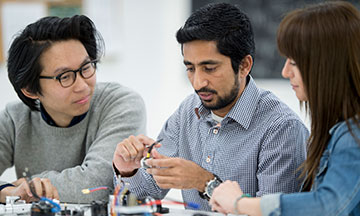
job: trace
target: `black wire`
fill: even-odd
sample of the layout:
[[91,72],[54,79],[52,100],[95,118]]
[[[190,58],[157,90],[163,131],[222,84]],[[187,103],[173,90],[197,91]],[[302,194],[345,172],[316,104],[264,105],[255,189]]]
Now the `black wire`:
[[153,149],[154,145],[162,141],[164,139],[162,138],[159,139],[152,144],[150,146],[148,150],[148,153],[151,153],[152,149]]

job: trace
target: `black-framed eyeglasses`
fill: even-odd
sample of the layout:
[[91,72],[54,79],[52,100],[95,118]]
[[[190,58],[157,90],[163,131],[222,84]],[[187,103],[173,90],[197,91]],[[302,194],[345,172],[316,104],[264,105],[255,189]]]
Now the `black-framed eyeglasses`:
[[69,87],[76,81],[77,73],[78,72],[79,72],[82,78],[87,79],[91,78],[95,73],[96,69],[96,65],[98,61],[99,60],[93,60],[83,64],[79,69],[75,70],[69,70],[62,73],[56,76],[39,76],[40,79],[50,79],[57,80],[60,82],[61,86],[65,88]]

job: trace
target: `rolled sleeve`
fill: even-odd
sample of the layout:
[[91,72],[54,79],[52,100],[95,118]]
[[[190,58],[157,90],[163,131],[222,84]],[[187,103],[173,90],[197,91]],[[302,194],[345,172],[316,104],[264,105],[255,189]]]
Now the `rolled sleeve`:
[[276,193],[278,194],[273,194],[265,195],[262,197],[260,202],[261,212],[263,216],[269,215],[274,216],[279,216],[281,213],[280,205],[280,201],[281,193]]

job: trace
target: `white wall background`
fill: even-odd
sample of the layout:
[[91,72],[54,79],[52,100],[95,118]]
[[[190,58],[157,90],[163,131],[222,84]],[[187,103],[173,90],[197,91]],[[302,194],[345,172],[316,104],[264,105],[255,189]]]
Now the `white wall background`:
[[[190,0],[104,0],[98,1],[84,0],[84,13],[92,19],[105,40],[106,46],[106,55],[99,67],[97,74],[98,81],[112,81],[121,83],[139,92],[146,102],[147,120],[147,135],[155,138],[161,129],[162,125],[187,95],[193,92],[191,85],[187,81],[185,69],[182,63],[180,48],[175,38],[175,33],[183,24],[190,13]],[[41,4],[30,4],[18,3],[6,3],[3,8],[1,20],[4,28],[3,35],[3,47],[7,50],[14,34],[27,25],[41,17],[46,15],[46,11]],[[294,110],[300,113],[297,99],[292,91],[289,83],[285,80],[256,80],[259,86],[271,90]],[[7,78],[6,65],[0,65],[0,109],[4,108],[6,103],[18,99]],[[15,180],[14,169],[8,169],[0,178],[10,182]],[[179,192],[175,190],[169,195],[179,199]]]

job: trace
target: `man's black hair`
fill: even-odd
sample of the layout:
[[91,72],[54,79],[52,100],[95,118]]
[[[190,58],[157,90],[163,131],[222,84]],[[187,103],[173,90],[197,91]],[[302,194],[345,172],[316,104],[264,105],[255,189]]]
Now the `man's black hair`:
[[233,70],[237,74],[239,70],[239,66],[246,55],[251,55],[254,61],[255,49],[254,35],[251,24],[248,16],[235,6],[227,3],[217,3],[213,4],[209,4],[197,10],[189,17],[185,23],[185,25],[178,30],[176,36],[178,42],[183,45],[184,43],[196,40],[214,41],[216,42],[218,51],[223,55],[230,57]]
[[37,100],[26,97],[20,90],[24,88],[31,93],[37,93],[41,94],[41,90],[39,82],[39,77],[43,67],[40,63],[41,55],[55,42],[73,39],[80,41],[85,48],[91,60],[97,59],[104,53],[104,43],[102,37],[97,31],[92,21],[87,17],[83,15],[76,15],[72,17],[62,18],[50,16],[42,18],[34,23],[28,25],[13,41],[8,52],[8,59],[7,63],[9,79],[20,99],[32,110],[39,110],[39,108]]

